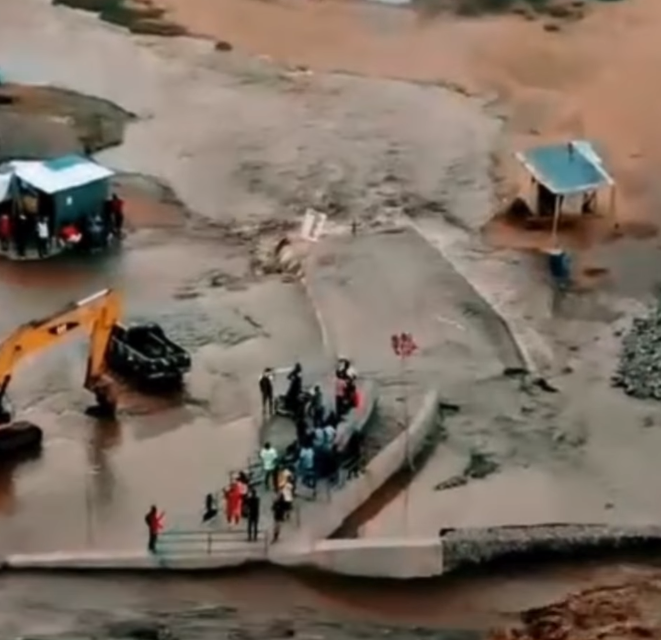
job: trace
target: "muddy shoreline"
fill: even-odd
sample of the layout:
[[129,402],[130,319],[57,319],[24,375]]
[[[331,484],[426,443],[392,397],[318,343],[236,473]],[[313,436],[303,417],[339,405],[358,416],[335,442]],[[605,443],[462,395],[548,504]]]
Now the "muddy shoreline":
[[72,153],[89,155],[122,144],[126,126],[135,119],[135,115],[107,100],[56,87],[13,84],[0,85],[0,134],[2,141],[0,152],[0,162],[16,159],[47,159]]
[[158,7],[149,0],[52,0],[54,5],[63,5],[72,8],[97,13],[100,19],[106,22],[127,28],[132,33],[137,34],[174,37],[188,35],[188,31],[185,27],[165,18],[165,9]]

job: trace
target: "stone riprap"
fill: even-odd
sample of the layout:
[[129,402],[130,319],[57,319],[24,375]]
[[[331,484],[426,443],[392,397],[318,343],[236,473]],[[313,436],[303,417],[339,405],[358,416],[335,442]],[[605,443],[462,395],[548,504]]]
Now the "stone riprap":
[[549,524],[530,526],[512,526],[446,531],[443,536],[443,563],[444,573],[483,565],[500,560],[542,560],[552,557],[581,555],[592,552],[633,551],[661,547],[661,526],[647,526],[633,527],[602,525]]
[[652,399],[661,400],[661,300],[658,301],[646,316],[634,319],[631,328],[622,341],[622,347],[617,369],[612,379],[613,386],[622,388],[627,394],[640,399]]

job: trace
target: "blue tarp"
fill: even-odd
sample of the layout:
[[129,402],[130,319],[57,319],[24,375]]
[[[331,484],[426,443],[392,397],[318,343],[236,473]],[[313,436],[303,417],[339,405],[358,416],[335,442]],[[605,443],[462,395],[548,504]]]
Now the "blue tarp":
[[603,167],[602,160],[589,142],[583,141],[571,141],[573,142],[538,147],[516,154],[518,158],[537,181],[542,184],[552,192],[559,195],[565,195],[593,190],[606,185],[614,185],[613,180]]

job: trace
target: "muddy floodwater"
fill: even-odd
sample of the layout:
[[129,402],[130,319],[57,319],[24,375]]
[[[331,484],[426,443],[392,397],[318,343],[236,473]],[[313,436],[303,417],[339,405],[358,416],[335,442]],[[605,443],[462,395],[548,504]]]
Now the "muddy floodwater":
[[8,639],[14,635],[89,638],[123,637],[115,632],[119,624],[137,620],[165,623],[179,639],[233,637],[269,638],[291,636],[290,629],[299,637],[344,639],[381,637],[414,638],[435,637],[444,640],[475,640],[486,637],[487,629],[512,623],[518,611],[564,598],[568,592],[606,582],[612,584],[627,579],[649,575],[653,568],[625,563],[590,563],[576,566],[534,567],[503,573],[446,580],[442,583],[423,581],[402,585],[289,574],[274,570],[245,571],[214,578],[186,578],[156,579],[125,577],[104,578],[9,575],[0,580],[0,634]]
[[[490,198],[489,155],[500,123],[482,112],[481,105],[439,87],[378,80],[366,81],[337,73],[318,77],[289,73],[261,59],[220,55],[207,40],[138,38],[91,15],[36,0],[9,0],[0,4],[0,53],[4,75],[13,82],[52,84],[109,100],[137,116],[126,128],[124,144],[99,154],[98,160],[123,173],[151,176],[168,185],[186,206],[159,216],[145,197],[127,198],[127,220],[132,229],[121,253],[87,261],[61,261],[40,265],[0,264],[0,335],[5,335],[19,323],[48,314],[65,303],[111,285],[122,293],[126,318],[155,321],[193,354],[193,366],[183,397],[154,401],[124,390],[120,398],[120,423],[112,428],[95,425],[82,414],[89,399],[81,388],[85,361],[84,338],[25,359],[12,380],[9,396],[19,415],[44,427],[46,447],[42,458],[5,472],[0,507],[0,552],[95,548],[134,549],[143,544],[143,513],[153,501],[166,510],[168,524],[181,521],[197,526],[203,494],[220,489],[257,449],[260,427],[256,381],[264,366],[282,367],[297,361],[315,377],[332,365],[317,316],[301,282],[266,276],[254,266],[262,241],[278,241],[278,233],[295,228],[307,207],[317,204],[333,214],[329,234],[354,211],[365,215],[360,228],[387,224],[402,211],[456,209],[470,226],[482,224]],[[410,292],[395,317],[382,312],[367,341],[337,322],[335,349],[347,349],[365,373],[397,376],[397,364],[388,347],[391,333],[405,326],[414,331],[416,306],[425,293],[412,265],[403,283]],[[387,241],[374,240],[374,261],[351,262],[358,284],[326,277],[324,292],[333,322],[338,315],[361,328],[373,321],[356,302],[383,285],[370,277],[384,260]],[[458,333],[448,357],[434,347],[419,383],[421,390],[449,356],[463,363],[446,369],[475,374],[468,342]],[[483,348],[489,371],[501,368],[487,338]],[[425,318],[425,337],[438,334],[439,320]],[[429,123],[420,129],[415,113]]]

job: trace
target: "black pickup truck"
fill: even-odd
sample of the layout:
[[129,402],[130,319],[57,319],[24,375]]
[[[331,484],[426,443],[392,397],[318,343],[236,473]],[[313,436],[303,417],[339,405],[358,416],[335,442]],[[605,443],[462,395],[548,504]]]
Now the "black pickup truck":
[[184,375],[191,370],[191,356],[185,349],[168,338],[160,325],[151,323],[125,326],[119,324],[114,327],[106,357],[107,364],[111,370],[138,386],[174,386],[182,383]]

